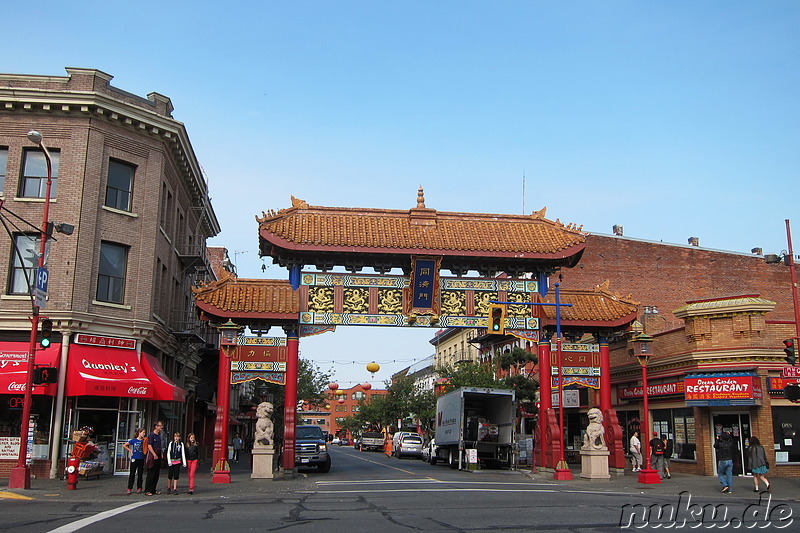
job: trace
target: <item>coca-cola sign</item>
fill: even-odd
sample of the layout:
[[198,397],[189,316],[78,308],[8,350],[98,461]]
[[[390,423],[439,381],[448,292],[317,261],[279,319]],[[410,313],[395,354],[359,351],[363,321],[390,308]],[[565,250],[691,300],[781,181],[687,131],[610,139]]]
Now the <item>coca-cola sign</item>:
[[145,386],[141,386],[137,387],[131,386],[128,390],[128,394],[135,396],[146,396],[148,391],[147,387]]
[[24,392],[26,389],[26,384],[24,383],[18,383],[13,381],[8,384],[8,391],[20,392]]

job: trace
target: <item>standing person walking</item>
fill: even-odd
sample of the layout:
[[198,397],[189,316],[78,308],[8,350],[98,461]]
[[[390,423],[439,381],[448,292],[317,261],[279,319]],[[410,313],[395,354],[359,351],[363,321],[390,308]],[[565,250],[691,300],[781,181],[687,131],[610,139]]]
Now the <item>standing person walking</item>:
[[243,443],[243,442],[238,433],[237,433],[233,439],[232,443],[233,449],[233,461],[239,462],[239,458]]
[[649,443],[651,454],[651,467],[658,471],[660,479],[664,479],[664,464],[663,460],[664,456],[664,443],[659,437],[658,432],[654,431],[653,436]]
[[156,490],[160,474],[162,458],[162,437],[161,432],[163,428],[163,422],[159,421],[154,426],[153,431],[147,436],[147,446],[145,463],[145,467],[147,472],[146,476],[145,487],[146,495],[151,496],[160,493]]
[[188,483],[189,487],[188,494],[193,494],[195,486],[195,477],[199,459],[199,446],[194,433],[189,433],[187,437],[187,442],[185,446],[185,453],[188,475]]
[[168,487],[167,492],[169,493],[171,488],[173,494],[178,495],[177,485],[180,475],[180,466],[187,467],[184,445],[181,439],[181,433],[175,432],[172,440],[167,447],[168,477]]
[[145,457],[144,442],[145,444],[146,429],[140,428],[136,430],[132,439],[123,444],[123,448],[131,454],[130,469],[127,488],[127,494],[131,494],[136,479],[137,494],[142,493],[142,482]]
[[732,493],[732,485],[733,479],[732,475],[733,467],[733,448],[731,435],[727,432],[723,432],[717,439],[714,445],[716,451],[717,463],[718,477],[723,487],[721,492],[726,493]]
[[629,450],[632,456],[632,471],[636,472],[640,471],[643,463],[643,460],[641,450],[641,443],[639,437],[639,431],[635,430],[631,436],[629,446]]
[[763,482],[766,492],[770,492],[770,484],[765,475],[768,472],[769,466],[766,456],[765,450],[757,437],[752,436],[749,441],[749,447],[747,451],[748,458],[753,476],[754,486],[754,492],[759,492],[759,479]]
[[673,440],[669,439],[666,433],[660,436],[664,446],[663,465],[663,469],[667,479],[671,479],[670,467],[670,463],[674,450]]

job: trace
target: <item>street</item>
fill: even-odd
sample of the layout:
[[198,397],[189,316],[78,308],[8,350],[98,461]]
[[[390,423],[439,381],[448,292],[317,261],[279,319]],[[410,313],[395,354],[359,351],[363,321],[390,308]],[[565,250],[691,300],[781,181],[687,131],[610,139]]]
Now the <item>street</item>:
[[[688,527],[735,526],[743,516],[756,523],[768,505],[751,492],[750,479],[738,479],[734,495],[719,495],[715,477],[684,476],[655,487],[641,487],[632,476],[610,481],[577,480],[556,483],[550,476],[508,471],[459,472],[442,465],[433,466],[417,459],[396,459],[377,452],[359,452],[350,447],[329,446],[334,463],[330,473],[322,474],[312,469],[301,469],[301,477],[289,480],[250,480],[246,464],[234,464],[231,485],[209,485],[210,475],[202,477],[195,495],[185,494],[185,479],[181,479],[183,494],[152,497],[124,495],[125,477],[109,477],[94,481],[81,481],[78,491],[64,491],[61,484],[24,494],[32,500],[0,499],[0,511],[4,515],[1,531],[61,532],[96,529],[125,532],[153,528],[174,531],[378,531],[385,533],[408,531],[619,531],[622,522],[632,528],[664,527],[677,522],[672,528]],[[771,523],[762,516],[760,524],[792,528],[793,518],[800,510],[795,501],[776,496],[770,503]],[[797,486],[795,480],[786,480],[784,493]]]

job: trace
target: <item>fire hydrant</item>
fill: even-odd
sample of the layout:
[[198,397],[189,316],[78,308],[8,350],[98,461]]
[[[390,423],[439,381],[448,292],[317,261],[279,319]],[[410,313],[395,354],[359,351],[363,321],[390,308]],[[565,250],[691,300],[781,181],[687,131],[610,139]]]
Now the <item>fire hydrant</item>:
[[70,456],[67,460],[67,466],[66,470],[67,474],[67,486],[68,490],[76,490],[78,481],[80,462],[79,458]]

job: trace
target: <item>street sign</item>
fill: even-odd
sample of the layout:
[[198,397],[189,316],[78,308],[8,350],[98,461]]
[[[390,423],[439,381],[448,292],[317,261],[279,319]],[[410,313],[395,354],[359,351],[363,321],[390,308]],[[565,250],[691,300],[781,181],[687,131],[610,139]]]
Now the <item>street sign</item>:
[[36,305],[41,309],[45,308],[49,275],[47,269],[43,267],[37,269],[36,280],[35,297]]

